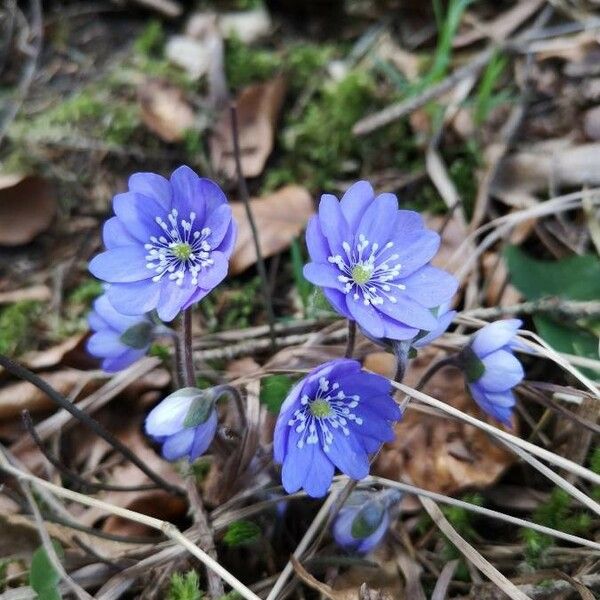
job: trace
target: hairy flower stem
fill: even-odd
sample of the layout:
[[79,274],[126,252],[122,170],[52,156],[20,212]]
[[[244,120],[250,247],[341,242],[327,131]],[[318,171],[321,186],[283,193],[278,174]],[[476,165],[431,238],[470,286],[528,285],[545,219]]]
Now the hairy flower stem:
[[241,155],[239,139],[239,132],[237,116],[237,108],[234,101],[230,105],[231,128],[232,132],[234,155],[238,185],[238,193],[245,206],[246,213],[251,230],[257,259],[257,269],[260,277],[269,327],[269,331],[272,351],[276,350],[275,324],[275,320],[265,263],[261,253],[260,244],[257,230],[250,206],[249,194],[245,178],[244,177],[241,164]]
[[410,341],[395,341],[392,345],[393,351],[397,361],[397,366],[394,381],[401,383],[404,377],[408,364],[409,358],[409,354],[411,346]]
[[[188,476],[186,483],[187,494],[191,513],[199,531],[201,548],[212,558],[217,560],[217,556],[213,534],[202,498],[198,490],[197,482],[194,476]],[[196,387],[196,379],[193,361],[192,336],[192,318],[191,307],[183,311],[181,323],[181,347],[183,380],[187,387]],[[206,569],[210,598],[216,600],[224,595],[224,588],[220,576],[210,569]]]
[[182,328],[181,337],[182,373],[184,382],[186,387],[196,387],[196,381],[193,362],[192,335],[192,318],[191,307],[183,311],[181,327]]
[[345,358],[352,358],[354,352],[356,337],[356,322],[352,320],[348,320],[348,332],[347,345],[345,353]]
[[44,380],[24,367],[5,356],[0,355],[0,365],[17,378],[27,381],[43,392],[56,404],[68,412],[109,444],[135,465],[160,487],[174,494],[182,495],[182,490],[166,481],[151,469],[124,444],[108,431],[98,422],[65,398]]

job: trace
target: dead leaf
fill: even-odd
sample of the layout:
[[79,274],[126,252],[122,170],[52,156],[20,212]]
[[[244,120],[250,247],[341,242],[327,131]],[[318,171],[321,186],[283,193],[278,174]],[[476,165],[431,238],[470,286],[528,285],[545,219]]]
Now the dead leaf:
[[[311,196],[305,188],[295,185],[289,185],[267,196],[250,200],[250,205],[258,233],[261,252],[264,258],[278,253],[288,248],[292,241],[301,233],[314,210]],[[230,274],[235,275],[243,271],[257,261],[251,229],[246,214],[245,206],[241,203],[232,204],[233,215],[238,225],[238,236],[235,250],[230,262]]]
[[229,363],[226,368],[226,375],[232,379],[236,379],[248,376],[255,375],[260,372],[260,367],[253,357],[246,357],[234,360]]
[[[7,419],[20,415],[21,411],[26,409],[33,413],[52,409],[56,405],[46,394],[28,382],[21,381],[4,386],[0,390],[0,419]],[[70,369],[49,373],[41,374],[42,378],[50,385],[61,394],[66,396],[81,381],[81,377],[86,375],[79,371]]]
[[584,128],[585,134],[588,139],[596,141],[600,139],[600,106],[597,106],[587,110],[584,114]]
[[[242,171],[245,177],[255,177],[260,175],[272,150],[274,141],[274,130],[284,98],[287,86],[284,78],[280,76],[268,82],[247,87],[240,92],[236,99]],[[228,106],[221,114],[210,140],[211,161],[214,169],[232,180],[236,173],[231,127],[230,111]]]
[[522,297],[520,293],[508,280],[509,275],[504,257],[495,252],[486,252],[482,258],[482,266],[486,282],[485,295],[485,306],[500,306],[504,307],[513,305],[519,303]]
[[[396,426],[396,437],[393,443],[384,446],[374,466],[374,474],[401,481],[407,475],[415,485],[433,491],[451,495],[466,488],[490,486],[515,461],[514,455],[493,443],[488,435],[472,426],[456,421],[411,410],[410,406],[402,420]],[[426,389],[427,393],[470,415],[482,420],[488,420],[466,391],[463,374],[454,369],[446,369],[439,375],[433,378]],[[404,383],[414,387],[431,362],[440,356],[439,351],[429,347],[419,351],[419,355],[411,363]],[[365,362],[365,366],[373,370],[376,366],[388,376],[393,358],[390,354],[389,364],[378,354],[375,360]]]
[[39,234],[47,230],[55,215],[57,208],[57,202],[54,189],[50,182],[40,177],[16,174],[0,176],[0,245],[9,246],[15,246],[29,243]]
[[85,336],[81,334],[77,334],[68,338],[59,344],[40,351],[33,351],[25,353],[20,359],[20,362],[32,370],[47,369],[54,367],[60,363],[65,355],[76,347]]
[[138,98],[141,110],[141,117],[145,125],[162,139],[170,143],[182,140],[186,131],[192,127],[195,120],[193,111],[190,105],[186,100],[180,88],[155,80],[148,80],[138,88]]
[[44,302],[50,300],[52,293],[48,286],[42,284],[30,286],[30,287],[13,290],[0,293],[0,304],[10,304],[23,301],[35,301]]

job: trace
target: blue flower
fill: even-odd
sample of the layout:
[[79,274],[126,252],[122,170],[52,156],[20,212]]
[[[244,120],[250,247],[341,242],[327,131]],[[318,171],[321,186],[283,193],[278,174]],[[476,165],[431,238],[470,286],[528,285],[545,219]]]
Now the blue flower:
[[162,453],[165,460],[174,461],[187,456],[191,462],[196,459],[207,450],[214,438],[217,429],[218,419],[214,403],[215,398],[211,391],[188,387],[180,389],[163,399],[148,415],[145,422],[145,432],[162,445]]
[[94,276],[112,284],[107,292],[110,301],[118,311],[128,315],[142,314],[156,309],[161,320],[167,322],[173,320],[179,312],[201,299],[226,277],[228,269],[228,260],[233,250],[236,236],[236,228],[226,197],[217,184],[208,179],[200,178],[188,167],[182,166],[174,171],[169,180],[152,173],[136,173],[129,180],[129,191],[115,196],[113,206],[115,215],[104,224],[103,239],[107,250],[92,259],[89,268]]
[[332,526],[333,537],[337,545],[347,551],[362,554],[370,552],[382,541],[388,529],[390,522],[390,508],[401,500],[402,494],[395,490],[385,490],[380,492],[360,491],[353,492],[340,510]]
[[385,193],[375,196],[371,185],[364,180],[349,187],[339,203],[335,196],[326,193],[321,197],[318,214],[308,224],[306,239],[311,259],[304,269],[304,276],[314,284],[322,287],[325,297],[341,315],[356,322],[370,337],[397,340],[413,339],[421,330],[430,331],[436,328],[438,321],[430,310],[450,300],[457,288],[457,280],[444,271],[431,266],[429,262],[439,249],[440,235],[424,227],[423,218],[416,212],[398,209],[398,202],[395,194]]
[[524,378],[524,372],[521,364],[511,351],[517,344],[514,336],[523,323],[517,319],[495,321],[485,326],[474,335],[472,341],[462,352],[462,357],[470,391],[474,399],[483,411],[504,424],[510,426],[512,413],[516,401],[512,389]]
[[122,314],[116,311],[109,301],[105,293],[94,301],[93,308],[88,317],[89,326],[94,331],[87,343],[87,349],[90,354],[99,358],[103,358],[102,367],[106,372],[114,372],[124,369],[145,355],[155,334],[156,328],[153,322],[145,315],[131,316]]
[[423,335],[417,336],[411,344],[414,348],[420,348],[427,345],[445,333],[456,314],[456,310],[449,310],[447,302],[437,308],[435,315],[437,320],[437,324],[435,328],[428,332],[422,332]]
[[292,389],[281,408],[274,432],[274,459],[282,465],[282,484],[289,494],[303,488],[311,497],[321,497],[327,493],[336,467],[352,479],[360,480],[369,474],[369,454],[377,451],[383,442],[394,440],[394,431],[390,423],[401,419],[401,411],[391,396],[391,386],[388,380],[380,376],[363,372],[358,361],[340,359],[327,362],[313,370]]

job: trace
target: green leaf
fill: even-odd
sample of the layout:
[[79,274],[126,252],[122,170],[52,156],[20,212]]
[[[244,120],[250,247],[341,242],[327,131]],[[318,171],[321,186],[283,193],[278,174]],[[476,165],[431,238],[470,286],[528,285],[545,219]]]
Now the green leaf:
[[[43,546],[37,549],[33,554],[30,568],[29,579],[29,583],[33,590],[37,593],[39,600],[60,600],[62,597],[58,589],[58,585],[60,582],[60,576],[52,564]],[[62,548],[57,542],[53,540],[53,546],[60,559],[65,555]]]
[[262,383],[260,393],[260,402],[264,405],[270,413],[277,415],[286,397],[294,382],[288,375],[272,375],[262,379]]
[[[537,331],[544,340],[557,351],[569,354],[591,358],[598,359],[599,350],[598,345],[598,338],[589,332],[580,328],[563,324],[558,322],[551,318],[544,315],[536,315],[533,318]],[[581,371],[588,376],[595,378],[599,374],[595,371],[590,369],[582,368]]]
[[224,543],[233,547],[252,544],[259,540],[261,535],[261,528],[252,521],[240,520],[230,524],[223,538]]
[[135,349],[142,349],[146,347],[151,343],[154,326],[151,322],[146,321],[142,321],[125,330],[119,339],[125,345]]
[[575,256],[556,261],[545,261],[534,259],[525,254],[518,246],[508,246],[504,252],[512,282],[528,300],[534,300],[547,296],[554,296],[581,301],[598,299],[600,295],[600,259],[596,255]]

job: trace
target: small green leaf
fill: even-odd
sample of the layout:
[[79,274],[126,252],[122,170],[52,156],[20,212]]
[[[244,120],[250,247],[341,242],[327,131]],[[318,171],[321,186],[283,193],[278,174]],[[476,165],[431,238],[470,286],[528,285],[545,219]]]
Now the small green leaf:
[[547,296],[555,296],[579,301],[594,300],[600,297],[600,258],[594,255],[574,256],[556,261],[544,261],[531,258],[527,255],[517,246],[508,246],[504,252],[512,282],[525,296],[529,300],[534,300]]
[[351,533],[352,537],[356,539],[364,539],[374,533],[380,525],[384,516],[385,508],[380,502],[373,501],[368,503],[362,508],[361,508],[352,522]]
[[[50,560],[43,546],[37,549],[33,554],[30,568],[29,579],[29,583],[33,590],[37,593],[39,600],[60,600],[62,597],[58,589],[60,581],[60,576],[55,569]],[[58,556],[61,558],[65,555],[62,548],[57,542],[53,540],[53,545]]]
[[148,346],[152,340],[152,333],[154,328],[153,324],[147,321],[143,321],[134,325],[123,332],[119,339],[125,345],[135,349],[142,349]]
[[200,583],[198,574],[193,569],[184,574],[178,573],[174,573],[171,577],[170,584],[170,588],[168,593],[167,600],[201,600],[204,596],[203,592],[200,589]]
[[485,368],[484,364],[468,345],[462,350],[463,368],[468,381],[471,383],[481,378],[485,372]]
[[270,413],[277,415],[286,397],[294,382],[288,375],[272,375],[262,379],[262,383],[260,393],[260,402],[265,405]]
[[232,547],[252,544],[259,540],[261,535],[261,528],[252,521],[240,520],[230,524],[223,538],[224,543]]

